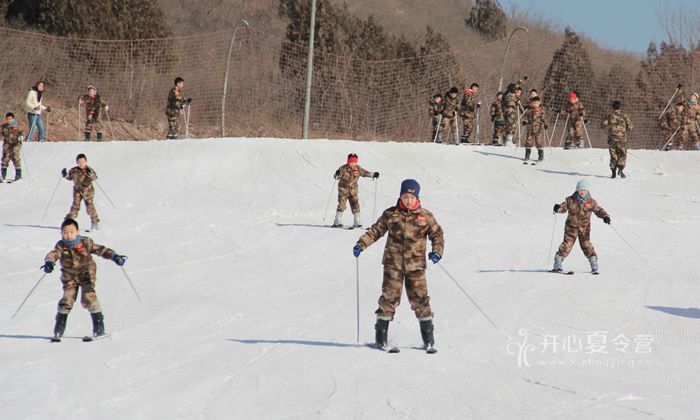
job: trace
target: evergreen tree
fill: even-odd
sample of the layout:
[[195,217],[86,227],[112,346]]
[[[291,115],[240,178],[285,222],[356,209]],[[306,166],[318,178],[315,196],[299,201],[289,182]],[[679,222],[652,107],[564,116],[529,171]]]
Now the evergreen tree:
[[506,37],[507,27],[507,19],[505,14],[497,0],[476,0],[475,4],[470,11],[470,16],[465,20],[465,24],[477,32],[484,38],[490,40],[500,39]]
[[587,97],[592,99],[592,91],[594,87],[594,74],[590,58],[579,37],[574,31],[567,27],[565,31],[565,39],[562,45],[555,53],[545,75],[543,86],[544,102],[549,109],[558,110],[562,108],[569,92],[576,91],[585,105]]

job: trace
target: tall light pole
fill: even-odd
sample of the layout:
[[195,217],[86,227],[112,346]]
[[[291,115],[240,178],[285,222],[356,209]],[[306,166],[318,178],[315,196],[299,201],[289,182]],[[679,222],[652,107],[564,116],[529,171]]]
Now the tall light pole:
[[225,76],[223,88],[223,92],[221,110],[221,136],[225,138],[225,106],[226,102],[227,86],[229,71],[230,60],[235,39],[236,33],[240,24],[244,24],[248,29],[249,25],[245,19],[240,19],[235,25],[233,33],[230,44],[226,66]]
[[315,29],[316,0],[311,0],[310,35],[308,46],[308,55],[307,66],[306,85],[305,100],[303,121],[302,138],[304,139],[308,139],[311,90],[313,70],[314,47]]
[[528,29],[521,26],[514,28],[509,37],[506,49],[504,53],[500,75],[498,91],[502,91],[503,79],[503,75],[506,61],[507,55],[509,51],[513,37],[518,30],[522,30],[527,33]]

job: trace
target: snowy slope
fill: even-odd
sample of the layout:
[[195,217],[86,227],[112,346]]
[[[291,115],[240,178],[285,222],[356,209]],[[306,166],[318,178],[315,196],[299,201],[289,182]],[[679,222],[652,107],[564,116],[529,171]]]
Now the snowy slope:
[[[6,419],[151,419],[155,418],[308,419],[602,419],[700,419],[700,275],[696,261],[700,214],[700,153],[636,151],[629,158],[628,180],[608,179],[607,150],[549,151],[545,163],[534,167],[519,164],[522,149],[474,148],[424,144],[252,139],[225,139],[200,141],[26,144],[27,180],[0,187],[0,410]],[[431,265],[426,272],[435,316],[437,356],[409,348],[420,344],[418,325],[405,298],[390,329],[390,341],[404,348],[399,355],[389,355],[362,346],[373,339],[374,312],[381,287],[383,239],[360,256],[360,345],[356,343],[356,274],[351,249],[361,232],[321,228],[331,222],[336,192],[323,222],[334,171],[351,151],[359,154],[362,167],[379,173],[376,214],[396,202],[400,181],[411,176],[422,182],[422,204],[434,213],[446,232],[446,249],[442,264],[498,326],[495,330],[443,271]],[[59,238],[57,227],[70,206],[71,186],[62,180],[44,222],[40,220],[63,167],[70,167],[77,152],[86,152],[116,210],[98,189],[96,203],[104,228],[90,237],[131,257],[125,267],[144,300],[139,303],[118,266],[99,259],[97,289],[112,338],[88,344],[69,337],[60,344],[48,344],[61,285],[57,271],[45,278],[17,317],[8,320],[40,275],[41,260]],[[544,273],[562,237],[565,215],[552,216],[551,207],[571,193],[580,177],[590,180],[592,194],[612,216],[612,227],[593,219],[592,241],[598,251],[602,275],[593,277],[577,244],[564,266],[575,273],[574,277]],[[77,305],[68,320],[67,336],[79,337],[91,331],[89,315]],[[375,182],[360,180],[364,224],[371,223]],[[79,220],[84,227],[89,221],[83,209]],[[548,256],[553,229],[554,247]]]

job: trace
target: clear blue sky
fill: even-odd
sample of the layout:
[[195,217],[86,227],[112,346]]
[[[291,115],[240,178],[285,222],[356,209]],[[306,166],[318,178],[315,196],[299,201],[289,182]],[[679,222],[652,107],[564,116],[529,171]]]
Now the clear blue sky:
[[508,15],[512,6],[520,10],[530,9],[536,16],[540,15],[555,22],[563,28],[569,25],[578,33],[590,38],[604,47],[641,53],[645,53],[650,41],[660,42],[668,39],[657,16],[666,9],[675,10],[679,4],[687,11],[700,17],[700,0],[558,0],[500,0],[501,4]]

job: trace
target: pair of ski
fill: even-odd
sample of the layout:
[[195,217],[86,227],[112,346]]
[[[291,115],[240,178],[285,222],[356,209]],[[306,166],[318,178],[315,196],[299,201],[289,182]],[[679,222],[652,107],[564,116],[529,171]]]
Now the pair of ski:
[[[563,271],[553,270],[549,270],[548,272],[556,274],[569,275],[573,275],[574,273],[574,271]],[[599,275],[599,271],[591,271],[590,273],[593,275]]]
[[339,226],[329,225],[328,227],[330,228],[347,230],[362,229],[368,230],[370,228],[364,228],[361,226],[356,227],[354,226]]
[[[108,337],[108,335],[106,334],[102,334],[104,335],[94,336],[83,336],[82,339],[83,342],[90,342],[100,340]],[[62,337],[50,337],[50,342],[54,343],[62,341]]]
[[[367,346],[373,349],[379,350],[384,352],[393,354],[400,353],[400,348],[395,346],[382,346],[376,343],[368,343]],[[433,354],[437,353],[437,349],[431,345],[425,346],[420,347],[414,347],[412,348],[417,349],[424,350],[428,354]]]

